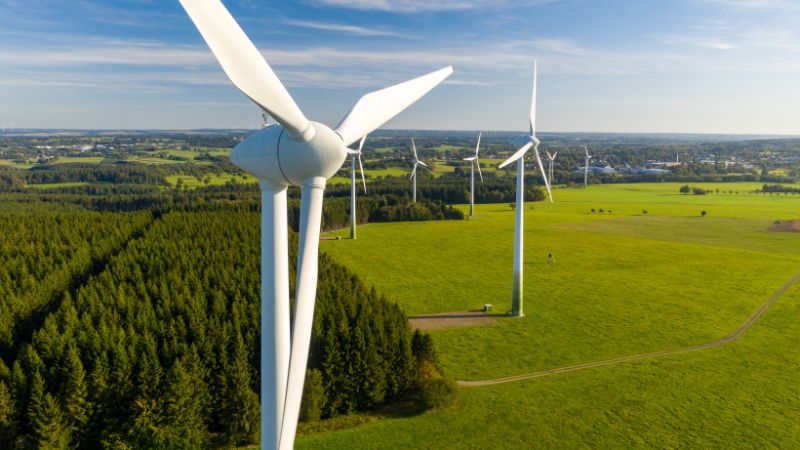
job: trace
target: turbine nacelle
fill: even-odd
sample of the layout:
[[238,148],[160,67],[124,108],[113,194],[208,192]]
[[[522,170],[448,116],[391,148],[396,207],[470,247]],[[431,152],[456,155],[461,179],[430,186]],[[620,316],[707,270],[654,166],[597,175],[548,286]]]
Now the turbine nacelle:
[[325,124],[310,122],[315,131],[309,142],[292,139],[287,130],[280,126],[269,127],[252,135],[235,147],[231,153],[230,158],[233,164],[261,179],[279,186],[300,186],[303,180],[315,177],[331,178],[337,172],[345,160],[348,152],[340,136]]

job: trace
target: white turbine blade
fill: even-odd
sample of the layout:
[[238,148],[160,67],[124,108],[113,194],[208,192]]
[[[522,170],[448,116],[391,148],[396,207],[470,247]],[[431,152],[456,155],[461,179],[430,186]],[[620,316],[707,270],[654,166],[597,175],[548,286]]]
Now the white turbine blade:
[[482,173],[481,170],[479,161],[476,156],[474,163],[477,167],[481,182],[483,183]]
[[417,161],[417,163],[426,167],[428,167],[428,165],[422,161]]
[[288,380],[280,440],[280,450],[290,450],[293,446],[300,409],[312,329],[318,276],[318,252],[325,178],[312,178],[304,181],[302,186],[300,220],[300,231],[296,287],[294,324],[292,334],[292,346],[289,364]]
[[367,189],[366,184],[364,171],[361,158],[361,154],[359,152],[358,158],[358,162],[362,180],[363,185],[364,189],[364,193],[367,193]]
[[476,157],[466,157],[468,158],[464,158],[461,160],[466,161],[474,161],[478,158]]
[[475,159],[476,157],[477,159],[480,146],[482,132],[479,132],[479,134],[477,142],[475,154]]
[[417,169],[418,163],[419,162],[415,162],[412,172],[409,178],[411,179],[414,178]]
[[415,162],[418,161],[417,151],[415,145],[414,139],[412,137],[411,141],[414,158]]
[[588,149],[586,145],[584,145],[584,148],[586,155],[587,160],[590,156],[588,152]]
[[537,89],[537,83],[538,63],[536,60],[534,63],[534,72],[533,83],[532,96],[530,116],[530,135],[535,137],[536,133],[536,111]]
[[309,122],[263,57],[235,20],[219,0],[179,0],[200,33],[232,82],[238,89],[263,109],[294,136],[300,136],[309,129]]
[[551,203],[553,202],[551,190],[550,185],[545,172],[537,147],[534,147],[534,151],[536,159],[538,165],[546,187],[548,194],[549,199]]
[[558,153],[559,152],[555,152],[552,157],[553,161],[555,159]]
[[529,142],[524,145],[518,150],[509,158],[498,166],[499,169],[501,169],[516,161],[525,155],[526,152],[533,146],[533,142]]
[[359,144],[358,150],[358,154],[360,155],[362,151],[365,141],[367,137],[368,136],[364,135],[361,140]]
[[387,122],[414,103],[443,81],[453,73],[453,67],[449,66],[414,79],[380,90],[367,94],[360,99],[336,128],[337,133],[341,136],[346,145],[371,132]]
[[550,153],[547,151],[545,151],[546,155],[548,158],[548,159],[552,160],[553,158],[552,154],[551,156]]

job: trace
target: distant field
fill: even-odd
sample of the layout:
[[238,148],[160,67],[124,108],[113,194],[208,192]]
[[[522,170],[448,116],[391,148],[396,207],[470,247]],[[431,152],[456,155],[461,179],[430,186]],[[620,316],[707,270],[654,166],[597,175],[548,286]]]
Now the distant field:
[[74,163],[87,164],[97,164],[101,163],[104,159],[104,157],[59,157],[48,162],[48,164],[70,164]]
[[11,167],[19,169],[29,169],[35,165],[36,164],[18,164],[12,160],[10,160],[0,159],[0,166],[4,166]]
[[[500,318],[491,326],[432,331],[445,370],[460,379],[488,379],[613,357],[697,344],[721,338],[738,326],[776,289],[800,269],[800,234],[768,231],[774,221],[800,218],[800,196],[769,196],[745,194],[761,186],[757,183],[716,184],[689,183],[705,189],[740,193],[699,196],[678,194],[680,183],[652,183],[554,190],[555,205],[542,202],[526,204],[525,318]],[[734,446],[740,441],[780,447],[800,439],[800,386],[790,381],[800,378],[800,347],[789,343],[800,339],[800,291],[795,287],[774,312],[736,343],[715,350],[504,385],[466,389],[461,405],[449,412],[427,414],[409,419],[390,419],[352,429],[306,437],[297,443],[302,448],[377,448],[386,445],[426,448],[606,447],[667,445],[687,447]],[[321,249],[348,266],[411,314],[479,309],[484,303],[493,303],[498,313],[509,310],[514,213],[507,205],[478,205],[475,219],[453,222],[374,224],[361,228],[358,240],[321,241]],[[736,425],[739,419],[754,424],[745,428]],[[547,264],[547,253],[554,253],[555,264]]]
[[256,178],[250,175],[244,175],[244,176],[227,173],[224,173],[219,175],[213,174],[208,174],[209,180],[207,184],[201,179],[188,175],[172,175],[165,177],[170,186],[178,186],[178,180],[182,180],[182,185],[189,189],[193,189],[199,187],[219,185],[224,185],[229,181],[234,180],[238,183],[244,183],[253,184],[257,183]]
[[70,187],[85,186],[91,184],[87,182],[66,182],[62,183],[58,183],[38,184],[30,184],[25,187],[39,189],[49,189],[65,187]]

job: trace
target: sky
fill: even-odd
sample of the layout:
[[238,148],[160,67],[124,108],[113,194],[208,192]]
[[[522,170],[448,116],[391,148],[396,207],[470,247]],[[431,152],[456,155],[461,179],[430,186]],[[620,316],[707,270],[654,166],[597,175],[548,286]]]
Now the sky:
[[[534,59],[539,63],[538,129],[545,132],[660,132],[800,135],[800,2],[791,0],[284,0],[227,0],[223,1],[309,118],[334,126],[362,95],[454,63],[456,71],[446,82],[389,123],[386,128],[525,131]],[[260,122],[260,110],[231,85],[177,0],[0,0],[0,126],[15,128],[144,129],[255,128]]]

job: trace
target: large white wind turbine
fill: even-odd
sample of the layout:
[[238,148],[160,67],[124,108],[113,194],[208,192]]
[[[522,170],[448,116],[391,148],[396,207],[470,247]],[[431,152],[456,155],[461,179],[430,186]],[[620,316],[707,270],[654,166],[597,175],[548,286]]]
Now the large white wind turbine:
[[516,196],[514,257],[512,299],[512,315],[523,317],[523,297],[522,293],[523,277],[523,238],[524,194],[524,156],[532,147],[547,190],[550,201],[552,202],[552,197],[549,182],[544,170],[538,150],[538,146],[540,142],[535,133],[536,119],[536,97],[537,75],[537,66],[535,62],[534,67],[533,85],[530,118],[530,135],[526,137],[528,141],[508,159],[497,167],[502,168],[516,161],[517,165],[517,175]]
[[418,164],[427,167],[429,166],[418,158],[417,151],[415,145],[413,137],[411,140],[413,155],[413,169],[410,176],[412,180],[412,195],[413,203],[416,203],[417,191],[417,172]]
[[584,188],[587,188],[588,182],[588,169],[590,160],[590,156],[586,145],[584,145],[585,155],[584,177]]
[[552,184],[553,176],[553,171],[554,161],[556,157],[558,152],[554,152],[552,155],[547,151],[545,152],[547,156],[549,161],[548,174],[548,182]]
[[348,152],[351,156],[351,202],[350,225],[350,239],[356,239],[356,160],[357,160],[361,175],[365,194],[367,191],[363,167],[361,159],[362,151],[366,136],[364,136],[361,140],[359,144],[358,150],[348,150]]
[[[252,135],[233,149],[230,156],[232,163],[257,177],[262,191],[261,308],[261,449],[291,449],[294,441],[306,369],[316,295],[318,268],[318,250],[323,197],[326,180],[336,173],[346,158],[348,146],[383,124],[426,94],[453,72],[452,66],[406,82],[368,94],[361,98],[335,129],[307,119],[260,53],[219,0],[179,0],[233,84],[279,123]],[[290,337],[287,196],[287,186],[301,186],[300,227],[294,321]]]
[[479,133],[475,152],[475,156],[462,159],[465,161],[470,161],[471,166],[470,185],[470,203],[469,216],[474,216],[474,207],[475,177],[474,179],[475,167],[477,166],[479,175],[482,183],[483,181],[478,155],[479,150],[480,146],[481,137],[481,133]]

